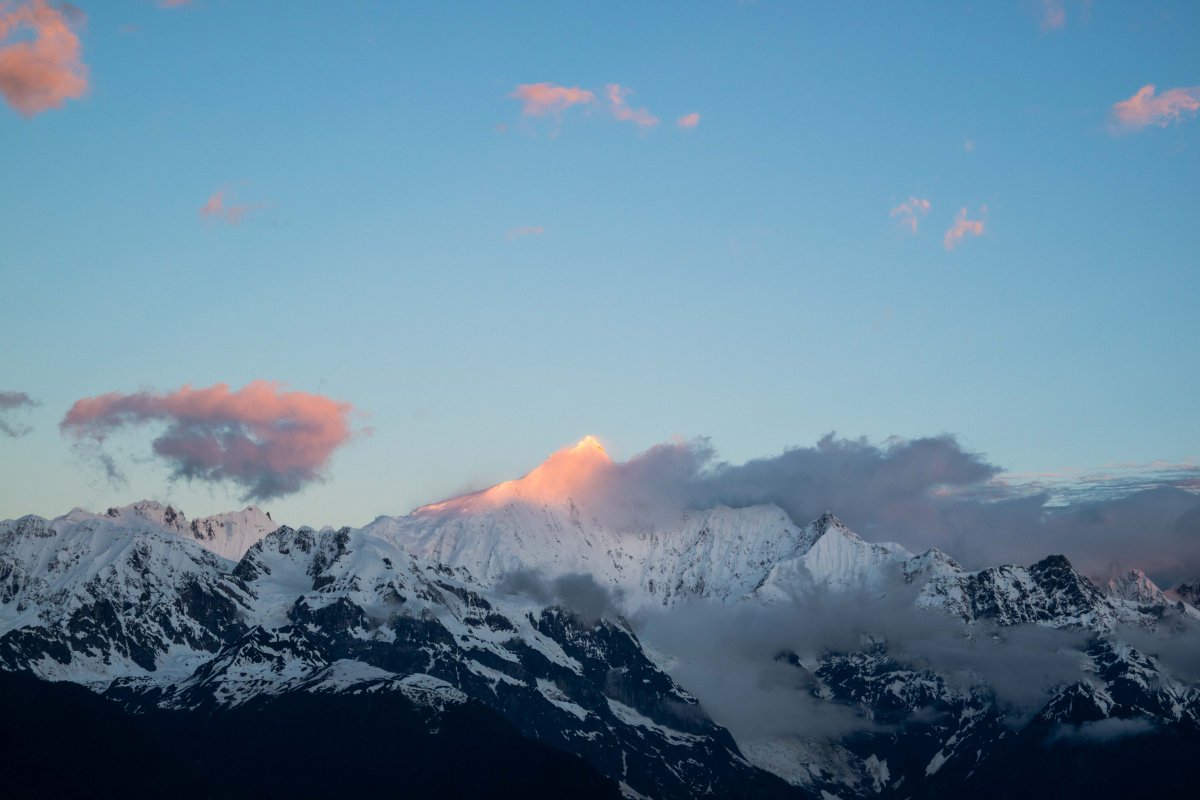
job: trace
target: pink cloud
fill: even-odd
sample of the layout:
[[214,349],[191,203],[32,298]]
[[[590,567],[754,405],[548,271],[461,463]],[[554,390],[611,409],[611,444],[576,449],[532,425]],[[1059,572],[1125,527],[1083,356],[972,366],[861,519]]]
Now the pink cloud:
[[226,190],[222,189],[214,193],[199,210],[200,216],[219,219],[236,226],[251,212],[262,206],[245,204],[239,205],[226,205]]
[[510,240],[533,236],[540,236],[545,232],[543,226],[522,226],[509,229],[506,233],[506,238]]
[[[951,251],[955,249],[967,235],[978,236],[983,235],[985,228],[984,220],[971,220],[967,218],[967,210],[964,206],[956,215],[954,224],[945,232],[943,243],[946,250]],[[987,209],[985,205],[981,209],[981,213],[986,213]]]
[[618,120],[631,122],[641,127],[653,127],[659,124],[659,119],[650,114],[645,108],[634,109],[628,106],[625,98],[633,93],[631,90],[618,84],[608,84],[605,89],[610,105],[610,110]]
[[523,114],[527,116],[544,116],[551,113],[559,113],[572,106],[591,103],[596,100],[593,92],[575,87],[566,87],[543,82],[534,84],[520,84],[510,97],[520,100],[523,105]]
[[1187,116],[1195,116],[1200,108],[1200,86],[1175,88],[1156,95],[1156,87],[1152,84],[1147,84],[1137,91],[1131,98],[1115,103],[1112,109],[1113,118],[1119,129],[1136,130],[1152,125],[1164,127],[1173,122],[1180,122]]
[[902,224],[910,228],[913,234],[917,233],[919,225],[919,218],[928,215],[931,208],[931,201],[913,196],[898,205],[890,211],[890,217],[899,219]]
[[150,423],[164,423],[167,428],[152,441],[153,452],[172,466],[173,477],[215,483],[230,482],[245,490],[245,500],[266,500],[296,493],[312,482],[321,480],[333,452],[352,437],[349,418],[354,409],[350,404],[319,395],[285,390],[275,382],[253,381],[235,392],[226,383],[198,389],[187,386],[164,394],[145,391],[133,394],[112,393],[77,400],[60,423],[60,431],[82,445],[94,446],[97,458],[112,477],[121,477],[111,458],[102,450],[105,439],[113,432]]
[[697,127],[702,116],[697,112],[693,112],[680,117],[676,122],[679,127],[691,129]]
[[1066,20],[1065,0],[1040,0],[1039,7],[1039,13],[1041,20],[1041,27],[1043,31],[1057,30],[1065,26]]
[[[0,1],[0,92],[17,111],[26,117],[62,106],[65,100],[80,98],[88,87],[88,67],[81,62],[81,45],[74,28],[82,24],[85,18],[83,12],[67,4],[55,8],[43,0],[32,0],[18,5]],[[3,44],[11,35],[21,31],[31,32],[33,37]]]
[[176,8],[188,5],[193,1],[191,0],[158,0],[158,5],[163,8]]

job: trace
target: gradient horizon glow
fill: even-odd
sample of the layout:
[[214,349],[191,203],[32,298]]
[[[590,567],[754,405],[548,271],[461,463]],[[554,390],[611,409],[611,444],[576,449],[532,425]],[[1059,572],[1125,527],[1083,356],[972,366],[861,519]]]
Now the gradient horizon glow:
[[[1116,464],[1193,465],[1200,453],[1197,299],[1200,294],[1200,6],[1193,2],[966,1],[910,5],[759,2],[443,4],[81,0],[74,5],[0,1],[0,138],[6,158],[0,193],[0,397],[0,518],[160,498],[196,516],[232,508],[257,491],[276,518],[306,524],[358,524],[525,474],[559,449],[594,433],[618,463],[661,442],[708,435],[721,458],[734,464],[816,442],[829,431],[878,442],[950,433],[990,462],[1019,475],[1080,475]],[[59,427],[78,400],[120,397],[72,430],[103,433],[105,451],[128,480],[113,486]],[[179,420],[181,389],[230,395],[275,386],[266,422],[233,403]],[[267,450],[237,439],[252,425],[275,425]],[[290,484],[261,483],[263,463],[294,470]],[[290,428],[311,411],[320,422],[312,442]],[[214,454],[202,438],[215,430],[231,449]]]

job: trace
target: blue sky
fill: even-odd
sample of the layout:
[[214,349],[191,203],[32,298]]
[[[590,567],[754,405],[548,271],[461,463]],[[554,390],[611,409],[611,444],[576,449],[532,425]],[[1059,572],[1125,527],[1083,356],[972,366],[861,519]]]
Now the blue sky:
[[[1194,3],[1065,3],[1063,25],[1048,29],[1043,4],[1031,2],[868,3],[243,3],[202,0],[168,9],[149,1],[79,2],[87,93],[29,117],[0,104],[0,293],[7,299],[0,337],[0,390],[27,392],[41,404],[15,413],[31,434],[0,438],[0,517],[161,498],[197,515],[238,505],[237,488],[175,481],[150,451],[148,428],[129,429],[109,441],[129,480],[114,487],[74,452],[57,424],[80,397],[266,379],[354,404],[359,435],[334,453],[325,482],[265,505],[290,522],[355,523],[523,473],[556,448],[594,433],[620,458],[676,436],[709,436],[722,457],[735,462],[814,442],[827,431],[879,440],[950,432],[1003,468],[1021,472],[1200,457],[1196,313],[1200,276],[1200,123],[1192,111],[1136,129],[1115,127],[1113,107],[1147,85],[1193,91],[1200,82],[1200,6]],[[598,100],[542,116],[523,115],[516,87],[541,82],[593,91]],[[628,101],[662,120],[651,129],[615,119],[603,98],[608,83],[632,89]],[[249,209],[237,225],[198,212],[216,192]],[[947,251],[942,238],[961,208],[986,227]],[[931,203],[915,234],[888,212],[911,196]],[[701,122],[685,130],[675,120],[695,111]]]

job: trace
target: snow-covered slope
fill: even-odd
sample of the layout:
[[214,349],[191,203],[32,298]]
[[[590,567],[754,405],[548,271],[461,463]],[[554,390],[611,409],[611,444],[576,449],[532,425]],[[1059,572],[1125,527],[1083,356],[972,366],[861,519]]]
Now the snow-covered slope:
[[237,561],[256,543],[279,526],[268,513],[255,506],[250,506],[242,510],[222,513],[192,520],[187,530],[196,541],[224,558]]
[[622,591],[633,603],[650,602],[668,605],[686,598],[707,597],[733,602],[762,585],[774,565],[804,556],[822,532],[815,526],[799,528],[776,506],[763,506],[735,509],[719,507],[682,514],[676,525],[648,530],[622,530],[604,526],[570,500],[534,505],[519,501],[468,513],[429,512],[420,510],[406,517],[380,517],[363,530],[388,540],[410,553],[466,570],[485,585],[492,586],[516,571],[536,571],[548,576],[587,572],[603,585]]
[[[110,508],[100,515],[78,507],[62,516],[49,520],[31,516],[22,519],[38,519],[49,529],[62,533],[77,525],[97,526],[104,523],[114,529],[168,534],[195,541],[225,559],[236,561],[255,543],[279,526],[268,513],[255,506],[250,506],[240,511],[231,511],[189,521],[181,510],[151,500],[143,500],[129,505]],[[16,520],[0,521],[0,530],[15,524]]]
[[228,633],[242,630],[241,614],[246,608],[246,595],[224,572],[228,563],[196,544],[162,530],[158,520],[75,514],[73,519],[48,522],[34,515],[0,523],[0,663],[10,669],[30,669],[45,677],[105,685],[120,675],[155,672],[167,679],[189,674]]

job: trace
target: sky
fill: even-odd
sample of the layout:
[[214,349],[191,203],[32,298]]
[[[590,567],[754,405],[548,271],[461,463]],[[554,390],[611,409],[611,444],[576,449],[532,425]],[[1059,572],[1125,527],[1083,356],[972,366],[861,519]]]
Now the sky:
[[290,523],[353,525],[523,474],[549,454],[592,433],[620,461],[660,444],[704,438],[731,465],[816,445],[828,433],[876,444],[946,435],[1005,475],[1064,478],[1110,469],[1194,468],[1199,453],[1196,305],[1200,281],[1200,4],[1010,0],[891,4],[748,2],[452,3],[81,0],[75,5],[0,1],[0,298],[0,518],[160,498],[196,516],[257,502]]

